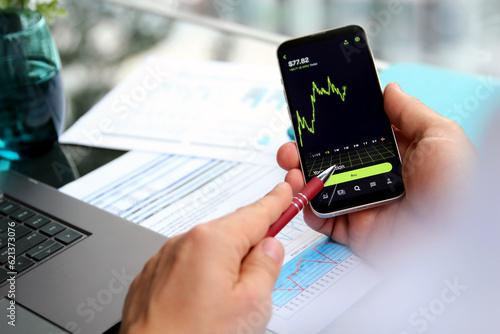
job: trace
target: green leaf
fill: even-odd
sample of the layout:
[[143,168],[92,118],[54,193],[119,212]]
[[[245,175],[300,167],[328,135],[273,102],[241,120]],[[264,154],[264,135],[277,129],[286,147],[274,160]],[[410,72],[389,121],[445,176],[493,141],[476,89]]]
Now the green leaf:
[[[46,19],[49,24],[53,23],[55,16],[65,16],[67,13],[65,9],[59,7],[57,0],[53,0],[49,2],[46,2],[36,3],[37,1],[32,1],[37,4],[35,4],[35,10],[41,13]],[[31,0],[0,0],[0,9],[13,8],[27,8]]]
[[58,4],[57,0],[52,0],[54,1],[41,3],[36,5],[36,11],[40,12],[46,19],[49,24],[52,24],[56,16],[62,16],[66,15],[67,11],[63,9],[58,6]]

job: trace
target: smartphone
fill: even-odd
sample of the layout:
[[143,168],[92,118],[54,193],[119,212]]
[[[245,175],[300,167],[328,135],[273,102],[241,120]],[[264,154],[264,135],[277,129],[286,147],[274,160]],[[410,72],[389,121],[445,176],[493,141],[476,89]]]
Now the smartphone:
[[323,189],[310,203],[315,214],[320,217],[332,217],[388,203],[402,198],[405,192],[401,169],[401,159],[392,127],[384,109],[382,89],[365,31],[360,26],[348,26],[286,41],[280,45],[277,52],[286,98],[293,127],[305,182],[309,180],[334,164],[336,170]]

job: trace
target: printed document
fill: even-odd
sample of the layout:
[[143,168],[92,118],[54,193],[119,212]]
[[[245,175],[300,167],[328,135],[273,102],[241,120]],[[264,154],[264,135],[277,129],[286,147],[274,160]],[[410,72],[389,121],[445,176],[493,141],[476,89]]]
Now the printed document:
[[60,137],[59,141],[63,143],[126,150],[137,150],[196,156],[264,164],[275,164],[275,152],[287,139],[287,129],[291,126],[281,85],[277,67],[204,61],[188,61],[150,56],[122,82]]
[[[61,189],[64,192],[140,225],[171,237],[187,231],[196,225],[229,213],[262,197],[284,178],[285,172],[278,167],[204,158],[140,152],[129,152],[123,156]],[[377,276],[349,248],[333,242],[324,236],[310,229],[300,214],[276,236],[285,246],[285,261],[273,292],[273,315],[268,326],[269,331],[277,333],[316,333],[332,322],[368,292],[377,282]]]

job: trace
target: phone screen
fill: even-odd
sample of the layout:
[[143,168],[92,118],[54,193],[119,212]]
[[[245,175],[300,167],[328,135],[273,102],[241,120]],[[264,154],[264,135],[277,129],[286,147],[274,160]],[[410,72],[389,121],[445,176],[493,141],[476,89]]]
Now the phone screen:
[[278,48],[278,56],[289,109],[306,183],[332,165],[336,165],[335,171],[323,190],[311,202],[314,211],[321,216],[332,216],[380,204],[402,196],[405,193],[401,175],[401,162],[393,131],[384,110],[382,92],[371,52],[369,48],[364,30],[357,26],[349,26],[285,42]]

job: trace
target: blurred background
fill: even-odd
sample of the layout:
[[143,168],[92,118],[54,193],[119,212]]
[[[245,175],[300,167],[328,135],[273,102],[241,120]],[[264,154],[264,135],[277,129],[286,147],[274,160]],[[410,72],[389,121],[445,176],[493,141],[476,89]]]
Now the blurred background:
[[[178,0],[179,7],[205,15],[209,15],[253,27],[290,36],[297,36],[344,25],[355,24],[362,25],[368,32],[375,57],[391,62],[398,61],[419,61],[487,74],[492,71],[493,55],[500,51],[500,2],[496,0],[308,0]],[[156,0],[160,3],[168,3],[170,0]]]
[[[359,24],[367,30],[375,58],[387,63],[402,62],[418,62],[486,75],[500,76],[500,68],[497,64],[500,50],[500,2],[495,0],[209,0],[63,0],[61,4],[68,12],[68,16],[57,19],[52,28],[62,59],[64,84],[71,97],[69,124],[79,117],[121,80],[149,53],[172,57],[275,64],[275,46],[286,38],[350,24]],[[235,29],[248,38],[235,38],[231,32]]]

